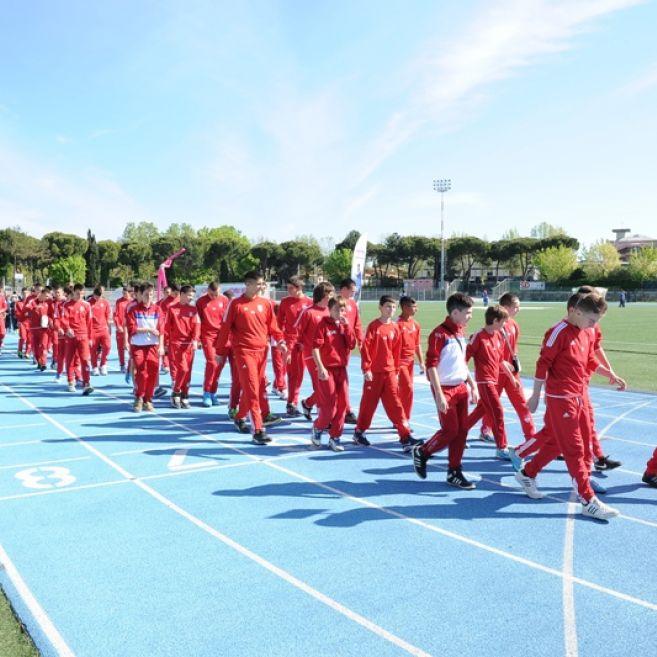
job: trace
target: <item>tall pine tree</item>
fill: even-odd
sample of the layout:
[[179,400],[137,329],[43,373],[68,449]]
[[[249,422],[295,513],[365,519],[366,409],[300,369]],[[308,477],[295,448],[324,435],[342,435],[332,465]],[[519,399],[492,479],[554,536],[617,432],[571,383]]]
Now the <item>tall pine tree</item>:
[[99,281],[100,273],[100,261],[98,244],[95,237],[88,228],[87,235],[87,247],[84,258],[87,264],[85,285],[91,287],[103,281]]

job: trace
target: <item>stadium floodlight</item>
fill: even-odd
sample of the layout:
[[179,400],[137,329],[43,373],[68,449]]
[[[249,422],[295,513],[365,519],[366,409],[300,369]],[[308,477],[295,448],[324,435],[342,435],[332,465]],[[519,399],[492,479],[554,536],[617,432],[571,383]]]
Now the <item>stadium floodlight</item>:
[[441,294],[445,293],[444,292],[446,264],[445,249],[444,226],[444,193],[451,189],[451,179],[434,179],[433,183],[433,187],[436,192],[440,193],[441,197],[441,257],[440,280],[440,286]]

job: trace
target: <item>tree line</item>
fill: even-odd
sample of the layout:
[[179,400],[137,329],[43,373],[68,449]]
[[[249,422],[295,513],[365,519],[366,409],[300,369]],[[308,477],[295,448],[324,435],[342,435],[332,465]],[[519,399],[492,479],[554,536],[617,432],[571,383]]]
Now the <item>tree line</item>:
[[[162,232],[151,222],[129,222],[118,240],[97,240],[89,229],[86,237],[55,231],[36,239],[17,228],[0,230],[0,275],[10,282],[15,271],[24,272],[26,282],[50,279],[54,284],[81,281],[90,286],[99,282],[113,287],[130,280],[153,279],[160,263],[183,246],[187,251],[174,262],[167,275],[170,280],[195,284],[215,279],[222,281],[238,281],[246,271],[259,267],[268,279],[283,284],[290,275],[299,274],[307,278],[320,275],[335,282],[350,275],[352,251],[361,233],[352,229],[341,242],[335,243],[329,238],[321,241],[310,235],[302,235],[288,241],[250,240],[232,225],[196,229],[187,223],[174,223]],[[448,281],[458,278],[469,282],[474,267],[484,267],[489,274],[480,283],[490,284],[509,275],[524,279],[537,275],[550,282],[568,284],[586,280],[594,283],[632,287],[657,278],[657,249],[643,249],[631,256],[629,267],[622,267],[616,250],[611,243],[601,241],[581,251],[578,241],[560,228],[544,222],[533,228],[529,237],[521,236],[514,230],[507,231],[500,240],[491,241],[472,235],[455,235],[446,240],[446,270]],[[435,237],[391,233],[378,243],[368,242],[369,284],[397,288],[406,279],[416,278],[420,272],[430,275],[437,284],[440,276],[441,240]]]

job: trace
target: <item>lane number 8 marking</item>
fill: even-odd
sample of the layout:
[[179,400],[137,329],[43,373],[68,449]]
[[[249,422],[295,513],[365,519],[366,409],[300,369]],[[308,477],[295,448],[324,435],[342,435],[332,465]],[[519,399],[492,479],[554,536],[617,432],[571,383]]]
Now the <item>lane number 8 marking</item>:
[[25,487],[35,489],[44,489],[61,488],[73,484],[76,480],[68,468],[53,466],[37,467],[24,470],[16,473],[15,477],[21,481]]

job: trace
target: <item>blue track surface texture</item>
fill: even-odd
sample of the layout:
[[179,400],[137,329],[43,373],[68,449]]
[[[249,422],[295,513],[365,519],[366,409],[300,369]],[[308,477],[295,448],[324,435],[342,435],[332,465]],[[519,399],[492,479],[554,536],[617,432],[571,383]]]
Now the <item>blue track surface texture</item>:
[[[258,448],[233,430],[224,406],[202,409],[199,394],[203,360],[197,357],[191,411],[170,409],[166,398],[156,403],[156,414],[131,413],[131,391],[111,360],[112,374],[94,378],[96,393],[88,398],[72,393],[9,352],[15,346],[10,335],[0,362],[0,582],[44,655],[88,657],[247,657],[441,655],[609,657],[654,654],[657,643],[657,492],[641,484],[641,475],[657,440],[657,398],[596,387],[592,394],[605,450],[624,466],[598,478],[609,489],[605,499],[623,515],[606,524],[581,518],[563,462],[554,462],[538,479],[547,498],[534,502],[519,491],[509,464],[495,460],[493,446],[470,438],[463,469],[477,481],[476,491],[461,491],[445,485],[445,455],[432,459],[427,481],[417,479],[381,409],[369,434],[373,448],[351,446],[342,454],[309,448],[309,424],[302,418],[272,428],[273,444]],[[428,437],[438,426],[428,386],[418,379],[412,423],[416,437]],[[355,358],[351,372],[351,396],[356,409],[362,380]],[[513,411],[506,412],[511,445],[522,442],[518,423]],[[284,401],[272,401],[273,411],[284,412]],[[225,400],[228,381],[224,378],[219,392]]]

